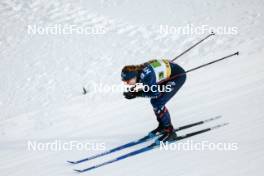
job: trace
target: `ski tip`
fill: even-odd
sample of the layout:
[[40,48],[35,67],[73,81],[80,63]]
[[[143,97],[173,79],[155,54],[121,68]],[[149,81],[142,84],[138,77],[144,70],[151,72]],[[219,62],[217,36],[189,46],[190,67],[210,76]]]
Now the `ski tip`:
[[211,31],[211,35],[215,35],[214,31]]
[[240,54],[238,50],[235,54],[238,55]]

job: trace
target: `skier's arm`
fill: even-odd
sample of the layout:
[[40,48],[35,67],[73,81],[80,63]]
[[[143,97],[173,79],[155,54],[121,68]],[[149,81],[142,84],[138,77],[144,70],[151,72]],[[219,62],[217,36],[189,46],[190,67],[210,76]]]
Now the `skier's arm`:
[[157,86],[156,81],[155,74],[146,68],[147,69],[144,69],[140,76],[141,80],[141,83],[143,83],[143,85],[148,86],[150,90],[147,92],[146,92],[142,90],[138,92],[138,96],[142,97],[157,98],[162,94],[158,91],[158,84]]
[[142,90],[141,90],[142,92],[140,93],[141,97],[156,98],[158,98],[161,94],[158,90],[158,85],[156,83],[155,78],[153,78],[153,76],[149,78],[150,79],[145,80],[144,85],[148,86],[150,90],[151,89],[153,89],[146,92]]
[[136,86],[132,87],[131,87],[127,89],[127,91],[123,93],[124,97],[127,99],[133,99],[137,97],[145,97],[143,95],[143,91],[142,90],[138,90]]
[[[156,83],[155,73],[154,73],[149,69],[151,68],[145,67],[142,72],[140,76],[140,82],[138,82],[143,84],[143,86],[148,86],[148,89],[144,89],[145,91],[141,90],[143,89],[138,89],[137,91],[133,90],[137,88],[135,87],[127,91],[129,92],[124,92],[123,95],[128,99],[132,99],[138,97],[139,97],[158,98],[161,94],[158,90],[158,86]],[[148,91],[146,93],[146,90],[150,90]]]
[[[139,91],[128,91],[123,93],[124,97],[128,99],[133,99],[137,97],[143,97],[154,98],[158,98],[161,94],[160,92],[156,91],[155,92],[151,91],[146,92],[142,90],[137,90]],[[147,85],[150,86],[152,85]]]

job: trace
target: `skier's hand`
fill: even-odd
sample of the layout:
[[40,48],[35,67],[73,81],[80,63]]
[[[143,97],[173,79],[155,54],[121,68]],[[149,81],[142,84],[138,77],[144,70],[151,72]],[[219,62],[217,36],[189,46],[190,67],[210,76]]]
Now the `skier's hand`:
[[133,92],[124,92],[123,94],[126,99],[132,99],[136,98],[136,94]]

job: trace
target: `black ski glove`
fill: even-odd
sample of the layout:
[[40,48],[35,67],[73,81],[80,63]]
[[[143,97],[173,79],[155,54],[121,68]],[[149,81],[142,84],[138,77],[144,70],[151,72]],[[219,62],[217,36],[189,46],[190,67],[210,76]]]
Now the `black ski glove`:
[[129,91],[128,92],[124,92],[123,94],[126,99],[133,99],[137,97],[143,97],[143,95],[142,91],[137,92],[133,92]]
[[134,92],[124,92],[123,94],[126,99],[132,99],[136,98],[136,96]]

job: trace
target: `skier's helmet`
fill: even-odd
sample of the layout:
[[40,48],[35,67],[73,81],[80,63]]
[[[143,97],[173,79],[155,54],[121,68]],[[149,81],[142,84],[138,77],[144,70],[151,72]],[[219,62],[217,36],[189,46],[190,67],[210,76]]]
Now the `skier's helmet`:
[[137,73],[138,73],[135,69],[131,69],[131,67],[126,66],[122,69],[121,76],[122,81],[127,81],[133,78],[137,77]]

